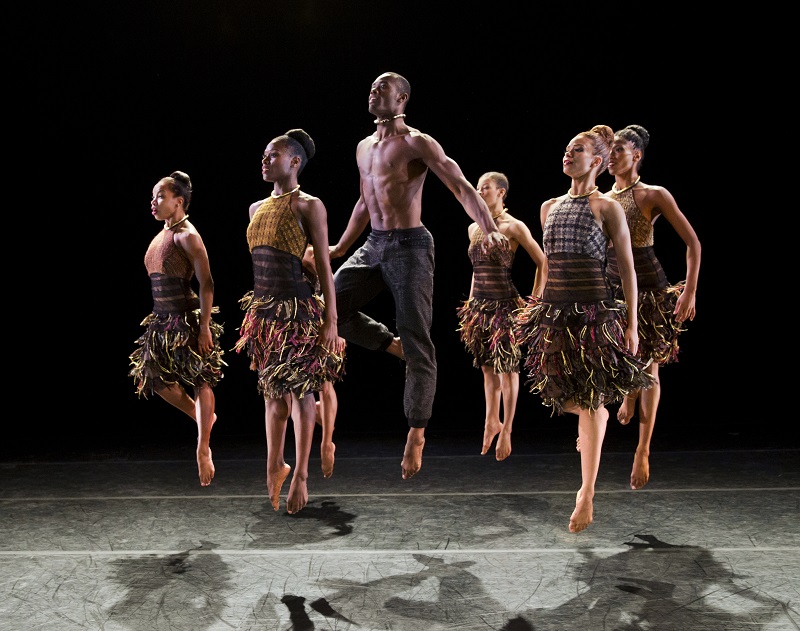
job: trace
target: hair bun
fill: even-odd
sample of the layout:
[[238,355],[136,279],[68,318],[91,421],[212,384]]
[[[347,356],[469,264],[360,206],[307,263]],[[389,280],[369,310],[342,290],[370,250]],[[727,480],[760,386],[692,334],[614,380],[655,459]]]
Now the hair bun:
[[650,135],[648,131],[643,127],[639,125],[630,125],[626,127],[631,130],[639,136],[642,140],[643,147],[647,147],[649,143]]

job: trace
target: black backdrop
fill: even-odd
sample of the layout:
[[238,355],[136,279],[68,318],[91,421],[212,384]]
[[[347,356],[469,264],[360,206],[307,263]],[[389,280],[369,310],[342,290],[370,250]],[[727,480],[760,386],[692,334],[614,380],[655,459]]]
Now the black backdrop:
[[[128,358],[152,302],[142,256],[160,226],[150,215],[149,204],[153,183],[177,168],[189,173],[196,189],[190,213],[209,250],[226,347],[232,348],[242,315],[237,301],[251,286],[252,277],[245,237],[248,205],[271,191],[260,175],[260,156],[268,140],[292,127],[304,127],[317,142],[317,154],[301,177],[302,188],[326,202],[332,241],[342,233],[358,195],[355,144],[375,129],[366,104],[371,81],[387,69],[405,75],[413,86],[405,122],[434,136],[474,184],[485,170],[503,170],[511,179],[507,205],[541,239],[538,209],[543,200],[566,191],[570,180],[560,171],[563,148],[575,134],[601,122],[616,129],[635,122],[648,128],[652,137],[643,168],[644,181],[669,187],[704,244],[697,317],[683,337],[680,363],[662,370],[661,423],[694,430],[725,425],[708,385],[718,367],[737,360],[727,341],[724,282],[706,178],[709,125],[728,108],[725,59],[720,58],[716,31],[666,5],[656,18],[642,16],[640,3],[549,6],[503,2],[471,8],[463,3],[299,2],[144,2],[102,9],[58,8],[40,18],[20,69],[21,118],[32,167],[19,183],[35,202],[25,220],[47,217],[49,229],[39,231],[43,272],[15,275],[10,284],[29,323],[18,339],[31,369],[16,371],[15,383],[33,389],[35,416],[17,424],[20,449],[46,441],[138,441],[193,436],[188,420],[160,400],[138,400],[128,374]],[[455,309],[468,293],[471,270],[467,254],[467,215],[446,187],[430,173],[424,191],[423,219],[437,242],[434,330],[440,381],[431,427],[469,430],[480,436],[483,420],[482,377],[457,339]],[[350,347],[346,378],[339,388],[339,428],[403,433],[402,364],[390,356]],[[263,406],[245,356],[228,352],[226,376],[217,389],[217,436],[263,437]],[[685,247],[663,218],[656,226],[656,249],[671,281],[685,276]],[[551,419],[538,398],[521,389],[514,431],[575,420]],[[513,275],[522,294],[531,291],[533,264],[520,248]],[[393,308],[388,295],[367,309],[392,326]],[[598,183],[606,191],[614,180],[605,173]]]

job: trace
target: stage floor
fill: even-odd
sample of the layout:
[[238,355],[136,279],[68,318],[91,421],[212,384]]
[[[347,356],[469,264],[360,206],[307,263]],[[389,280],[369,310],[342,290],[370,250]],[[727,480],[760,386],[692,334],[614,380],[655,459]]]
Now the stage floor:
[[191,442],[162,446],[62,450],[60,454],[28,454],[0,459],[0,568],[0,627],[3,631],[142,630],[241,631],[637,630],[772,631],[800,629],[800,450],[733,435],[717,439],[712,447],[695,438],[687,445],[663,431],[654,442],[650,484],[638,491],[628,489],[634,434],[607,436],[595,498],[594,524],[574,535],[566,529],[580,482],[579,458],[569,430],[544,438],[516,432],[513,455],[502,463],[480,453],[480,437],[428,432],[422,471],[411,480],[402,480],[400,464],[405,437],[403,427],[381,438],[336,433],[337,457],[333,478],[322,478],[316,435],[309,479],[310,504],[297,515],[285,513],[286,482],[280,512],[273,511],[266,497],[264,440],[218,440],[212,444],[217,475],[209,488],[198,484]]

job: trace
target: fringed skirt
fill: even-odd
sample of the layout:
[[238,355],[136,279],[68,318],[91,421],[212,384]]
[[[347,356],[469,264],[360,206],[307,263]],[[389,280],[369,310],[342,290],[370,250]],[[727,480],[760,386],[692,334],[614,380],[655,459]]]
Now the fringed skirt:
[[458,328],[460,339],[464,344],[467,352],[472,354],[474,367],[490,366],[495,374],[519,372],[522,355],[512,313],[524,306],[526,302],[519,296],[497,300],[482,299],[473,297],[463,302],[457,310],[459,324]]
[[340,381],[344,375],[345,353],[339,354],[329,352],[317,344],[319,331],[323,321],[324,303],[322,297],[316,294],[306,299],[280,299],[269,297],[256,298],[251,290],[239,301],[242,309],[246,313],[239,329],[240,335],[234,349],[238,353],[244,350],[250,359],[250,369],[258,372],[258,390],[266,398],[279,398],[291,393],[301,399],[308,393],[322,390],[324,383]]
[[[678,335],[685,331],[685,323],[676,322],[674,311],[676,303],[685,289],[685,280],[675,284],[669,284],[662,267],[656,257],[652,247],[633,248],[638,290],[638,324],[639,342],[638,357],[646,359],[651,359],[661,365],[678,362],[679,349]],[[608,266],[608,276],[617,299],[624,299],[615,253],[612,247],[609,251]]]
[[[205,383],[213,387],[223,378],[223,367],[228,365],[222,359],[224,352],[220,345],[220,339],[223,333],[223,325],[211,321],[210,326],[214,347],[210,354],[201,357],[197,352],[197,333],[199,329],[200,308],[182,313],[150,313],[141,323],[146,329],[136,342],[139,346],[129,357],[131,367],[129,375],[133,377],[138,395],[145,398],[163,388],[177,383],[185,387],[196,387]],[[219,313],[219,307],[214,307],[211,313]]]
[[[641,360],[629,353],[624,342],[626,303],[613,299],[604,278],[601,262],[586,257],[578,260],[549,257],[547,283],[542,301],[532,297],[526,298],[524,307],[513,314],[521,343],[525,349],[524,368],[530,392],[540,394],[545,405],[551,407],[553,413],[564,414],[564,406],[572,402],[585,409],[596,410],[602,405],[621,401],[630,391],[653,386],[653,377],[645,370],[650,362]],[[579,278],[580,287],[571,293],[569,285]],[[571,294],[582,300],[574,302],[561,302]],[[548,287],[556,287],[556,291],[548,291]]]

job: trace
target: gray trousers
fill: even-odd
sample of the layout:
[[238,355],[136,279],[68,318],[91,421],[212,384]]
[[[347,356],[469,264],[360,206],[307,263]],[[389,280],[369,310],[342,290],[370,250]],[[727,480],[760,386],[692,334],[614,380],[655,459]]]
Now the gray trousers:
[[395,302],[397,333],[401,339],[406,363],[406,375],[404,391],[404,410],[409,427],[424,428],[430,419],[436,387],[437,371],[435,348],[431,338],[434,268],[434,244],[432,235],[425,227],[386,231],[372,230],[365,243],[350,256],[334,273],[337,304],[339,334],[348,341],[371,350],[386,350],[394,336],[387,326],[362,313],[360,309],[387,288],[391,293]]

